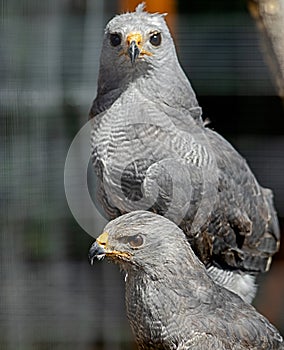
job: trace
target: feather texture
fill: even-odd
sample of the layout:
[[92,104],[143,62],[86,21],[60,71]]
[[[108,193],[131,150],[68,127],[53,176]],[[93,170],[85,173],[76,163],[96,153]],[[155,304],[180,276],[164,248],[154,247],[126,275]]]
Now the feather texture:
[[[275,327],[249,304],[244,302],[240,297],[215,283],[203,265],[194,254],[183,233],[174,223],[159,215],[144,211],[136,211],[124,215],[108,223],[103,233],[92,246],[90,250],[90,257],[91,261],[102,254],[117,264],[127,273],[126,286],[126,305],[128,318],[137,342],[139,350],[152,350],[156,349],[171,350],[212,350],[237,350],[284,349],[283,339]],[[101,242],[101,236],[108,238]]]
[[[279,249],[279,228],[271,191],[260,186],[246,162],[236,150],[221,136],[208,128],[202,120],[201,113],[195,94],[178,61],[173,41],[163,16],[145,13],[143,5],[139,5],[136,11],[116,16],[106,26],[101,56],[97,95],[90,112],[90,116],[93,120],[92,143],[92,154],[94,166],[100,182],[99,198],[109,218],[113,218],[124,213],[139,209],[150,210],[163,215],[179,225],[183,230],[194,251],[204,264],[228,271],[235,271],[237,277],[248,275],[254,276],[269,269],[272,255]],[[134,63],[128,58],[129,37],[137,38],[138,33],[140,38],[135,44],[140,53]],[[244,299],[251,301],[253,293],[248,296],[246,287],[235,289]],[[150,44],[153,36],[160,35],[160,45]],[[114,46],[110,39],[112,35],[118,36],[120,43]],[[254,278],[250,278],[250,289],[255,291]]]

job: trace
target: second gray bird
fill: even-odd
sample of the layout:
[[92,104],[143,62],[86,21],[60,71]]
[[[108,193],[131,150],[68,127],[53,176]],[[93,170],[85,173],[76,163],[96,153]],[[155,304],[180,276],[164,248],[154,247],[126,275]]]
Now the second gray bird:
[[97,95],[89,115],[93,120],[92,143],[92,154],[94,166],[99,179],[99,198],[109,218],[114,218],[124,213],[140,209],[150,210],[165,216],[181,227],[196,254],[204,264],[216,282],[237,293],[249,303],[253,298],[256,290],[254,281],[257,274],[269,270],[272,255],[279,249],[279,228],[271,191],[260,186],[245,161],[227,141],[215,132],[205,126],[195,94],[178,61],[173,41],[162,14],[150,14],[144,11],[143,5],[139,5],[135,12],[116,16],[106,26],[101,55]]
[[89,257],[92,262],[105,256],[112,261],[118,264],[122,270],[126,272],[126,302],[127,312],[131,327],[136,338],[139,350],[248,350],[277,350],[284,349],[283,339],[275,328],[249,304],[245,303],[240,297],[218,285],[209,277],[205,268],[196,257],[181,230],[174,223],[159,215],[144,211],[136,211],[124,215],[110,222],[92,246],[89,253]]

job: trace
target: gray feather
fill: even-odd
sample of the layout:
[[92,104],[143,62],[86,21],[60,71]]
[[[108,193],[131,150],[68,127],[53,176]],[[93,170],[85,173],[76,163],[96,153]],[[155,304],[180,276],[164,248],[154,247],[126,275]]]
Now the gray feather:
[[[280,349],[284,349],[283,339],[275,327],[249,304],[244,302],[240,297],[215,283],[203,265],[194,254],[183,233],[174,223],[159,215],[144,211],[136,211],[122,216],[108,223],[104,230],[108,235],[108,241],[98,249],[99,240],[90,248],[90,258],[92,262],[96,255],[100,258],[104,248],[107,258],[116,263],[127,273],[126,284],[126,301],[127,313],[131,327],[136,338],[139,350],[161,349],[166,350],[184,350],[193,349],[202,350],[206,349],[211,350]],[[132,239],[138,235],[140,239],[139,244],[131,245]],[[118,252],[127,254],[127,258],[119,258]]]
[[[97,95],[90,112],[90,118],[93,118],[92,147],[93,162],[100,182],[99,198],[109,218],[138,209],[152,210],[169,218],[182,228],[195,252],[204,264],[228,271],[234,270],[239,276],[254,275],[269,270],[272,255],[278,250],[280,233],[276,214],[273,204],[272,193],[259,185],[246,162],[228,142],[215,132],[206,127],[201,118],[201,109],[198,104],[195,94],[178,61],[174,44],[163,16],[159,14],[148,14],[141,5],[135,12],[116,16],[106,26],[101,56]],[[133,64],[127,54],[128,36],[131,33],[141,33],[142,43],[141,54]],[[151,33],[161,33],[161,45],[153,46],[150,41]],[[114,32],[121,37],[121,44],[114,46],[110,42],[110,37]],[[246,297],[246,287],[243,293],[238,287],[236,291],[246,300],[252,300],[252,296]],[[255,290],[254,279],[250,279],[251,290]]]

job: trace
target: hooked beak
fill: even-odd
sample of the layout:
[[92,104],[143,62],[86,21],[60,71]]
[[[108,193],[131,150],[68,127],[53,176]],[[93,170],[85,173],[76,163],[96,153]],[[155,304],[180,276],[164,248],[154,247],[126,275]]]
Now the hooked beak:
[[105,250],[108,240],[108,233],[106,232],[102,233],[92,245],[89,251],[88,257],[91,265],[93,265],[94,261],[94,259],[98,259],[99,260],[105,257],[106,253],[107,253],[106,248]]
[[132,65],[134,64],[136,60],[139,56],[142,49],[142,38],[143,40],[141,33],[130,33],[127,37],[126,39],[128,47],[127,53],[130,58]]
[[140,53],[140,50],[136,42],[133,40],[130,44],[128,48],[128,54],[130,58],[132,64],[134,64],[136,60]]
[[94,261],[94,259],[98,259],[99,260],[105,257],[106,254],[104,249],[95,241],[92,245],[89,251],[88,257],[91,265],[93,265]]
[[128,47],[127,50],[127,54],[129,57],[131,61],[132,65],[134,65],[137,59],[138,58],[144,55],[152,56],[151,55],[153,54],[148,51],[143,49],[143,38],[141,33],[131,33],[127,36],[126,41]]

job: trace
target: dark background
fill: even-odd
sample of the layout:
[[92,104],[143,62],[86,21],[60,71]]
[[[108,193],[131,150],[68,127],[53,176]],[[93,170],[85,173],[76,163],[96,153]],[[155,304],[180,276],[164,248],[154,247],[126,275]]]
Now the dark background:
[[[0,297],[0,348],[9,350],[84,349],[133,349],[132,336],[125,316],[123,279],[116,267],[106,263],[90,266],[87,259],[88,249],[94,239],[81,229],[70,212],[65,197],[63,179],[65,158],[73,138],[86,121],[89,109],[96,92],[99,57],[104,26],[113,15],[123,10],[123,1],[81,0],[49,0],[44,2],[32,1],[2,0],[0,28],[0,157],[1,257],[0,274],[1,278]],[[273,189],[281,227],[284,219],[284,147],[283,108],[267,66],[259,35],[244,1],[192,1],[175,2],[176,13],[170,12],[168,17],[181,63],[192,83],[205,116],[211,120],[211,126],[231,142],[247,160],[262,186]],[[284,334],[284,248],[275,258],[270,272],[259,280],[260,288],[255,304]],[[97,221],[93,236],[99,234],[105,222]]]

